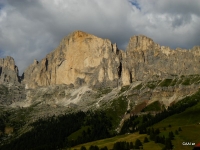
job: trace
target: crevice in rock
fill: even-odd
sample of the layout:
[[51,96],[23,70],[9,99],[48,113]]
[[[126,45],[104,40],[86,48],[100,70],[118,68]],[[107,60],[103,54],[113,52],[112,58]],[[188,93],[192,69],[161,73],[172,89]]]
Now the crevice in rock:
[[142,56],[145,64],[146,59],[145,61],[145,55],[143,51],[142,50]]
[[122,70],[122,63],[120,61],[120,64],[118,68],[118,78],[121,78]]
[[0,77],[2,73],[2,67],[0,67]]
[[129,72],[130,79],[130,83],[132,83],[132,74],[133,73]]
[[58,65],[58,67],[62,65],[62,64],[65,60],[64,58],[63,61],[62,59]]
[[119,49],[117,47],[116,52],[117,56],[119,53]]
[[21,83],[24,79],[24,73],[20,76],[18,76],[18,82]]
[[47,57],[45,62],[46,72],[48,69],[48,61]]

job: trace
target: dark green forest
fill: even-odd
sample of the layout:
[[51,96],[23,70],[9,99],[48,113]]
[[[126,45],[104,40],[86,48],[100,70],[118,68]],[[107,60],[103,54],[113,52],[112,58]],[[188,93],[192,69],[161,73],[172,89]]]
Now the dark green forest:
[[[84,112],[80,111],[75,113],[67,114],[58,116],[54,116],[44,119],[40,119],[35,122],[31,124],[32,130],[29,131],[21,136],[17,139],[12,141],[4,146],[0,147],[1,150],[15,149],[16,150],[53,150],[62,148],[67,147],[71,147],[75,145],[91,141],[110,137],[112,136],[110,132],[112,126],[111,122],[111,118],[108,118],[106,114],[102,111],[90,112],[92,111]],[[81,135],[74,139],[68,139],[69,136],[76,131],[80,130],[84,125],[88,127],[84,130],[83,130]]]

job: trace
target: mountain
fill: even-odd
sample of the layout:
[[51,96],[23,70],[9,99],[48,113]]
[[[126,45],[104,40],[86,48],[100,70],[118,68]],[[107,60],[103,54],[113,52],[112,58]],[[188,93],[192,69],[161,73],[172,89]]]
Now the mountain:
[[[81,31],[75,31],[64,38],[56,49],[49,53],[40,61],[34,60],[32,65],[28,66],[21,78],[18,74],[18,69],[12,57],[0,58],[0,137],[3,133],[4,127],[13,128],[15,133],[13,136],[14,139],[32,129],[32,123],[43,118],[82,111],[87,112],[88,110],[92,111],[101,110],[110,118],[112,118],[112,131],[119,133],[125,121],[133,115],[144,115],[148,109],[153,113],[157,113],[165,109],[184,98],[192,95],[198,91],[200,87],[200,46],[196,46],[189,50],[182,49],[178,48],[173,50],[168,47],[161,46],[148,37],[141,35],[131,37],[126,50],[119,50],[116,44],[111,43],[109,39],[103,39]],[[72,137],[84,129],[88,129],[87,124],[70,136]]]
[[[18,106],[29,106],[38,101],[42,103],[47,102],[45,97],[49,98],[48,103],[57,105],[58,104],[66,106],[73,104],[77,105],[77,103],[83,100],[85,94],[87,98],[92,100],[97,93],[98,89],[118,89],[113,92],[114,96],[124,86],[130,86],[132,88],[139,85],[141,86],[136,92],[130,91],[126,93],[135,93],[138,97],[132,96],[140,102],[147,101],[154,101],[158,99],[167,105],[187,95],[195,92],[199,87],[199,79],[200,69],[199,65],[200,61],[200,46],[196,46],[189,50],[179,49],[173,50],[168,47],[162,46],[156,43],[151,39],[143,35],[135,36],[131,37],[128,45],[126,51],[120,50],[117,48],[117,44],[112,44],[110,40],[100,38],[90,34],[80,31],[75,31],[64,38],[56,49],[47,55],[39,62],[36,60],[26,69],[22,77],[18,77],[18,69],[15,64],[14,59],[9,56],[0,60],[0,83],[8,86],[8,84],[16,85],[18,92],[14,93],[24,93],[21,99],[14,96],[12,102],[17,102],[12,104],[13,107]],[[17,89],[6,90],[11,93]],[[164,100],[160,99],[161,95],[167,99]],[[87,95],[89,90],[92,96],[93,97]],[[161,94],[165,92],[165,97]]]
[[130,79],[132,82],[138,80],[146,80],[144,79],[152,80],[168,78],[173,78],[173,76],[190,75],[194,74],[198,74],[200,73],[200,69],[199,65],[200,61],[200,46],[196,46],[191,49],[192,50],[187,50],[178,48],[175,50],[170,49],[169,47],[161,46],[157,44],[151,39],[147,37],[143,36],[133,36],[135,37],[131,37],[126,51],[126,55],[122,58],[124,60],[122,64],[123,68],[122,70],[128,74],[130,74]]
[[[125,95],[130,97],[139,103],[145,102],[147,104],[158,100],[168,107],[173,102],[178,100],[197,91],[199,87],[200,61],[200,46],[194,46],[191,50],[179,49],[173,50],[168,47],[162,46],[156,43],[151,39],[143,35],[135,36],[131,37],[128,45],[126,51],[117,49],[117,44],[112,44],[110,40],[100,38],[90,34],[80,31],[75,31],[64,38],[56,49],[47,55],[39,62],[36,60],[26,69],[22,77],[18,77],[18,69],[15,64],[14,59],[9,56],[0,60],[0,81],[5,87],[1,87],[1,92],[4,93],[0,100],[1,104],[3,99],[4,105],[7,98],[9,105],[13,107],[19,106],[24,107],[30,106],[36,103],[53,105],[78,107],[82,109],[80,106],[94,107],[88,104],[96,98],[94,103],[98,103],[105,99],[113,99],[117,98],[116,94],[125,86],[129,86]],[[104,89],[109,89],[107,93],[111,92],[113,94],[102,97],[98,97],[99,93]],[[7,96],[5,96],[7,90]],[[14,96],[12,93],[16,93]]]
[[63,39],[58,47],[54,51],[50,53],[43,59],[39,62],[35,61],[32,65],[27,68],[24,73],[24,81],[26,89],[35,88],[39,86],[45,86],[59,84],[65,84],[69,85],[72,84],[77,87],[79,86],[86,85],[97,88],[110,86],[113,87],[117,87],[119,78],[119,71],[120,66],[121,58],[123,51],[119,51],[116,46],[116,44],[111,44],[110,40],[98,38],[98,37],[80,31],[76,31],[71,34]]
[[39,62],[35,61],[32,65],[27,68],[24,73],[24,82],[27,89],[34,88],[41,86],[45,86],[59,84],[72,84],[75,86],[87,85],[94,88],[107,87],[114,87],[128,85],[134,81],[153,80],[158,79],[173,78],[174,76],[198,74],[200,73],[200,69],[199,65],[200,61],[200,47],[197,46],[190,50],[184,50],[180,49],[172,50],[168,47],[161,46],[157,44],[151,39],[142,35],[131,37],[126,51],[120,50],[118,49],[116,44],[112,44],[110,40],[106,39],[102,39],[90,34],[80,31],[75,31],[63,39],[58,47]]

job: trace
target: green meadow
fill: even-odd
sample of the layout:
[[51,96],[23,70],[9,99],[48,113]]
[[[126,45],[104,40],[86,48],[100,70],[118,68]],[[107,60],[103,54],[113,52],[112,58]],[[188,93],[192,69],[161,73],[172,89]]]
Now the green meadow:
[[[173,115],[152,126],[154,129],[159,128],[161,133],[159,134],[167,137],[170,131],[171,132],[172,131],[175,136],[173,141],[172,139],[172,143],[174,146],[173,150],[190,150],[194,147],[191,145],[188,146],[181,143],[186,142],[196,143],[200,142],[200,103],[197,103],[197,104],[187,109],[183,112],[178,114]],[[88,150],[91,145],[96,145],[100,148],[102,148],[107,145],[108,149],[112,149],[114,144],[115,143],[121,141],[131,142],[135,143],[136,139],[140,139],[143,142],[145,137],[150,137],[146,134],[141,134],[137,133],[128,134],[117,136],[110,138],[100,140],[82,144],[76,146],[71,149],[74,150],[80,150],[81,146],[85,146]],[[159,143],[155,143],[154,141],[151,141],[147,143],[143,143],[143,148],[145,150],[161,150],[165,146]],[[182,131],[178,131],[180,127]]]

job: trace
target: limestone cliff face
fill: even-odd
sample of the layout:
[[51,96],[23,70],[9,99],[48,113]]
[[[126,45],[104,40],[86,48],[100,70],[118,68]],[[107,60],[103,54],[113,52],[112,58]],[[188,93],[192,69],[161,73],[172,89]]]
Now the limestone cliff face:
[[200,47],[198,46],[197,46],[190,50],[185,50],[177,48],[176,50],[172,50],[168,47],[161,46],[157,44],[151,39],[145,36],[139,35],[141,36],[135,36],[130,38],[130,41],[127,48],[126,53],[123,58],[122,69],[122,81],[123,85],[127,85],[134,81],[141,80],[139,81],[146,80],[155,80],[167,78],[173,78],[173,76],[180,75],[200,74]]
[[27,90],[33,88],[40,86],[45,86],[59,84],[72,84],[75,86],[87,85],[91,87],[103,88],[106,87],[116,87],[119,85],[128,85],[135,81],[154,80],[159,80],[167,78],[172,78],[175,76],[196,74],[200,74],[200,47],[197,46],[190,50],[186,50],[180,49],[172,50],[168,47],[161,46],[157,44],[151,39],[142,35],[131,37],[129,43],[125,52],[118,49],[116,44],[112,44],[108,39],[102,39],[90,34],[80,31],[75,31],[63,39],[58,47],[39,62],[36,61],[25,70],[24,75],[24,82]]
[[8,83],[17,84],[19,83],[18,72],[18,68],[15,64],[15,62],[13,58],[9,56],[5,57],[7,58],[0,58],[0,84]]
[[85,84],[94,87],[105,87],[107,86],[116,87],[121,76],[121,67],[122,51],[118,50],[116,44],[113,45],[108,39],[102,39],[92,35],[86,33],[81,31],[76,31],[71,34],[63,39],[58,47],[38,63],[35,59],[34,63],[27,68],[24,73],[24,81],[26,89],[34,88],[38,86],[45,86],[57,84],[72,84],[75,86],[80,86]]

